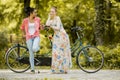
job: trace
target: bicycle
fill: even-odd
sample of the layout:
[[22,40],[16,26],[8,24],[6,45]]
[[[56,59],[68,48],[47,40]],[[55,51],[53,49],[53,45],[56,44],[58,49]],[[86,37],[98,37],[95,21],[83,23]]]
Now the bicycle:
[[[83,36],[84,35],[79,35],[78,33],[80,30],[81,34],[82,34],[83,29],[79,27],[75,27],[71,29],[76,32],[78,39],[77,38],[75,42],[71,47],[71,51],[72,51],[71,55],[72,57],[76,57],[76,62],[77,64],[81,69],[82,70],[88,73],[94,73],[98,71],[103,67],[104,61],[104,56],[101,50],[100,51],[97,47],[88,45],[84,46],[83,47],[82,40],[81,40]],[[15,72],[20,73],[27,71],[30,67],[29,59],[29,55],[28,50],[26,46],[22,46],[22,45],[18,43],[14,45],[7,51],[5,57],[6,55],[6,61],[7,65],[9,68],[11,70]],[[51,55],[48,55],[51,53],[51,49],[46,55],[46,56],[39,55],[35,55],[35,65],[37,66],[41,66],[43,64],[46,66],[50,66],[51,64]],[[52,47],[52,42],[50,38],[49,39]],[[48,29],[46,30],[47,32],[47,37],[48,35]],[[44,62],[43,60],[44,58]]]
[[[24,40],[22,44],[18,43],[16,43],[7,50],[5,55],[6,63],[9,69],[13,71],[14,72],[18,73],[22,73],[30,69],[29,56],[29,51],[26,45],[25,41]],[[44,54],[45,55],[40,55],[36,53],[35,54],[34,60],[35,62],[34,61],[35,66],[42,66],[40,65],[45,66],[50,66],[51,64],[51,58],[49,54],[49,52],[50,54],[52,50],[48,50],[50,51]],[[49,39],[50,43],[51,46],[52,44],[52,43],[51,39]],[[46,38],[48,35],[48,32],[47,33],[47,35],[45,35]],[[48,31],[48,30],[46,28],[46,31]]]
[[[104,63],[104,56],[101,50],[94,46],[89,45],[85,45],[85,47],[82,42],[82,39],[84,35],[83,32],[83,28],[79,27],[73,27],[71,30],[75,32],[76,32],[77,36],[77,40],[76,38],[75,42],[71,48],[72,54],[71,52],[72,57],[76,57],[76,62],[77,64],[80,68],[82,70],[85,72],[90,73],[94,73],[98,71],[103,67]],[[80,36],[79,33],[78,32],[80,32]]]

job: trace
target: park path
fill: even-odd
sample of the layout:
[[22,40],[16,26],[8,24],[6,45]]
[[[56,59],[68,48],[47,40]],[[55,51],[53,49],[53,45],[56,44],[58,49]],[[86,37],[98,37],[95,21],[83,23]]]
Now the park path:
[[21,73],[15,73],[9,70],[0,70],[0,80],[120,80],[120,70],[101,70],[95,73],[89,74],[90,73],[86,73],[80,70],[69,70],[71,71],[67,74],[52,74],[51,75],[50,70],[43,70],[43,69],[38,71],[40,71],[39,75],[37,72],[34,74],[30,73],[29,69],[27,72]]

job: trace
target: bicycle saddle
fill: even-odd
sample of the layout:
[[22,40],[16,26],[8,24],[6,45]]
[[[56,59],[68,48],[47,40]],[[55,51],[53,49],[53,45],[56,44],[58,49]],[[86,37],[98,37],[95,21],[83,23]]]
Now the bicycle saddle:
[[80,27],[77,26],[70,29],[73,31],[80,31],[84,30]]

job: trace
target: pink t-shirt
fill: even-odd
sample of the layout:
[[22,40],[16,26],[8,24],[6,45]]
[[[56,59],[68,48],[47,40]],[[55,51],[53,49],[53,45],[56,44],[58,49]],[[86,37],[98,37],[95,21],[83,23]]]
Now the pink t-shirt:
[[40,22],[40,18],[36,17],[35,17],[34,21],[35,25],[35,31],[33,35],[30,34],[28,30],[29,24],[29,19],[27,18],[24,19],[20,28],[21,29],[24,31],[25,31],[26,35],[26,40],[39,36],[41,35],[39,35],[40,33],[39,34],[41,26]]

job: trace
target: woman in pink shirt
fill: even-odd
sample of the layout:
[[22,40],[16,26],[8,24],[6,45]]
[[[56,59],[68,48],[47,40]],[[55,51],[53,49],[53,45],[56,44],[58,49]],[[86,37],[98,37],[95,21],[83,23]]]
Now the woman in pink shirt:
[[40,22],[40,18],[36,17],[37,13],[36,15],[36,10],[34,8],[28,7],[24,9],[26,10],[25,11],[27,15],[27,18],[24,19],[22,23],[21,27],[20,27],[23,32],[23,35],[26,39],[27,46],[29,50],[29,55],[30,55],[29,59],[31,67],[31,72],[34,73],[35,73],[34,66],[34,52],[35,52],[39,51],[40,47],[39,45],[40,43],[40,38],[39,33],[41,28],[40,24],[41,26]]

